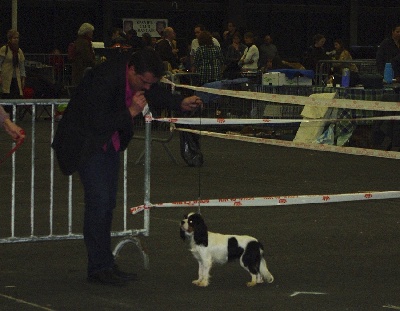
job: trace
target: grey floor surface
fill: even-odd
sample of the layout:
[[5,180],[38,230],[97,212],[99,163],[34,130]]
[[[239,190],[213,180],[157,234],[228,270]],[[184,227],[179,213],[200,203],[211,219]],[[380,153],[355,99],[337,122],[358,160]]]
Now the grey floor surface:
[[[197,265],[186,245],[179,237],[179,222],[185,213],[196,211],[197,207],[152,208],[151,212],[150,235],[141,239],[149,253],[150,269],[145,271],[139,254],[133,245],[124,247],[117,260],[123,269],[138,273],[138,280],[126,287],[120,288],[90,284],[85,281],[86,258],[83,240],[1,244],[0,249],[0,310],[245,310],[275,310],[279,311],[306,310],[400,310],[400,218],[399,199],[323,204],[311,204],[271,207],[205,207],[200,209],[210,229],[215,232],[254,235],[262,241],[266,250],[266,260],[276,282],[249,288],[244,285],[250,278],[237,262],[213,267],[211,283],[208,288],[199,288],[191,284],[197,273]],[[179,162],[178,166],[172,162],[160,144],[153,144],[151,201],[155,203],[204,198],[235,198],[239,197],[345,193],[376,191],[399,190],[400,164],[395,160],[364,157],[236,142],[204,137],[201,142],[206,164],[200,169],[186,167],[180,158],[178,135],[175,135],[169,146]],[[129,166],[136,172],[131,180],[132,206],[143,201],[143,166],[134,163],[142,149],[142,141],[134,140],[130,146]],[[11,169],[10,161],[0,166],[1,183],[0,192],[1,214],[7,214],[9,194],[6,181]],[[18,163],[30,169],[28,144],[18,151]],[[41,150],[48,150],[47,138],[43,136],[36,160],[41,170],[41,160],[49,158]],[[37,179],[35,192],[39,195],[36,204],[40,206],[40,193],[46,193],[45,180]],[[142,214],[128,216],[132,226],[141,225]],[[19,189],[24,189],[25,171],[18,174]],[[74,218],[75,230],[80,231],[81,219]],[[21,197],[29,197],[29,188],[18,192]],[[0,223],[6,227],[8,221],[0,215]],[[0,140],[1,151],[7,148],[5,142]],[[62,182],[65,177],[58,174],[55,180]],[[38,217],[46,217],[47,213],[38,211]],[[26,207],[26,201],[21,201],[19,208]],[[78,198],[78,207],[82,208],[82,199]]]

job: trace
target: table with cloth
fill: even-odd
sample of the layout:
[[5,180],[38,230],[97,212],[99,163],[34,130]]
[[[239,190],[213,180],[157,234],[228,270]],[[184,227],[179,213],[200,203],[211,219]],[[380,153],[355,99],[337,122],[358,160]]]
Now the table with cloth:
[[[311,86],[292,86],[284,85],[282,86],[258,85],[254,88],[256,92],[272,93],[277,94],[288,95],[309,96],[316,93],[336,93],[336,98],[356,100],[363,100],[378,101],[382,100],[383,96],[389,94],[393,94],[396,92],[391,88],[374,89],[354,88],[331,87]],[[349,119],[364,118],[374,116],[374,111],[370,110],[351,109],[343,108],[338,108],[336,116],[339,119],[348,119],[340,122],[337,122],[334,131],[335,139],[335,143],[339,145],[344,145],[348,140],[358,125],[367,123],[367,121],[350,121]],[[269,117],[274,108],[280,106],[297,106],[295,105],[284,105],[276,103],[267,103],[264,110],[264,115]],[[301,117],[299,113],[296,107],[296,113],[291,117]]]
[[[334,134],[335,144],[338,145],[343,145],[347,143],[358,125],[372,125],[372,121],[355,121],[353,119],[374,117],[376,112],[372,110],[353,109],[343,108],[337,108],[337,118],[345,120],[336,123]],[[355,88],[344,88],[314,87],[314,93],[324,93],[330,91],[326,89],[336,89],[337,98],[346,99],[357,100],[380,101],[382,100],[385,94],[394,94],[394,90],[391,88],[371,89]]]

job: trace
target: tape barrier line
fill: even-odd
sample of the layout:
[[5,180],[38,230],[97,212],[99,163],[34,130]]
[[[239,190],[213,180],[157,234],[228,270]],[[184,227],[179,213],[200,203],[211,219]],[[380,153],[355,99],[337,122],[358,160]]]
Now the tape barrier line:
[[146,209],[154,207],[191,207],[195,206],[204,207],[256,207],[279,206],[309,204],[334,203],[352,201],[370,200],[393,199],[400,198],[400,191],[386,191],[382,192],[371,192],[357,193],[335,194],[313,195],[283,196],[257,197],[220,199],[212,199],[196,200],[154,204],[150,206],[140,205],[130,209],[131,214],[136,214]]
[[351,147],[347,147],[323,144],[313,143],[299,143],[288,141],[273,139],[262,138],[230,133],[227,134],[207,131],[202,131],[190,129],[182,128],[176,128],[173,130],[181,131],[185,131],[201,135],[225,139],[235,140],[239,141],[256,143],[279,146],[286,147],[305,149],[320,151],[333,152],[345,154],[376,157],[392,159],[400,159],[400,152],[394,151],[390,151],[380,150],[361,148]]
[[400,120],[400,116],[384,116],[382,117],[374,117],[351,119],[270,119],[266,118],[262,119],[243,119],[209,118],[153,118],[154,121],[174,123],[178,124],[199,125],[215,125],[222,124],[226,125],[249,124],[273,124],[300,123],[323,122],[336,122],[363,121],[386,120]]
[[238,98],[262,101],[300,105],[305,105],[321,107],[327,107],[368,110],[385,111],[400,111],[400,102],[391,102],[373,101],[363,100],[341,99],[327,99],[293,95],[286,95],[263,93],[259,92],[243,91],[227,90],[193,86],[189,85],[176,84],[165,78],[160,81],[171,85],[175,88],[176,87],[184,88],[200,92],[208,93],[223,96],[237,97]]

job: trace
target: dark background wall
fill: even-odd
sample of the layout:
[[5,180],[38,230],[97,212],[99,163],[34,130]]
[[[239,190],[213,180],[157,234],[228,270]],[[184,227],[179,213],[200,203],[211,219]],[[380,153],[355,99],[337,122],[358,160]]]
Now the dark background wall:
[[[260,36],[271,33],[282,57],[293,59],[300,58],[307,46],[311,44],[312,35],[322,32],[327,38],[326,48],[331,49],[334,38],[341,38],[352,45],[377,46],[390,32],[391,26],[400,20],[400,2],[387,0],[329,0],[297,1],[293,0],[257,1],[234,0],[194,1],[189,0],[169,1],[160,1],[72,0],[18,0],[18,29],[21,35],[21,48],[28,53],[48,53],[56,46],[65,53],[69,42],[74,40],[78,27],[84,22],[91,22],[95,27],[94,41],[104,41],[107,31],[113,26],[122,26],[122,18],[168,18],[170,26],[175,28],[181,50],[193,39],[193,26],[198,23],[205,24],[208,30],[222,33],[228,20],[236,21],[242,31],[252,31]],[[12,27],[12,0],[0,0],[0,43],[6,42],[6,31]]]

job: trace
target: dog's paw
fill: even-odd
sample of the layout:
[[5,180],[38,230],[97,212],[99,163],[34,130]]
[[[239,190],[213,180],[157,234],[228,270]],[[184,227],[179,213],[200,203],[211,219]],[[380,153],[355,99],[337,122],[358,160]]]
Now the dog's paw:
[[200,282],[197,284],[199,287],[206,287],[210,284],[209,283],[208,281],[204,281],[204,280]]
[[258,283],[255,281],[251,281],[246,283],[247,287],[253,287]]
[[196,280],[192,281],[193,284],[200,287],[205,287],[209,285],[209,282],[204,280]]
[[264,283],[264,279],[261,274],[257,274],[256,280],[257,284],[259,284]]

